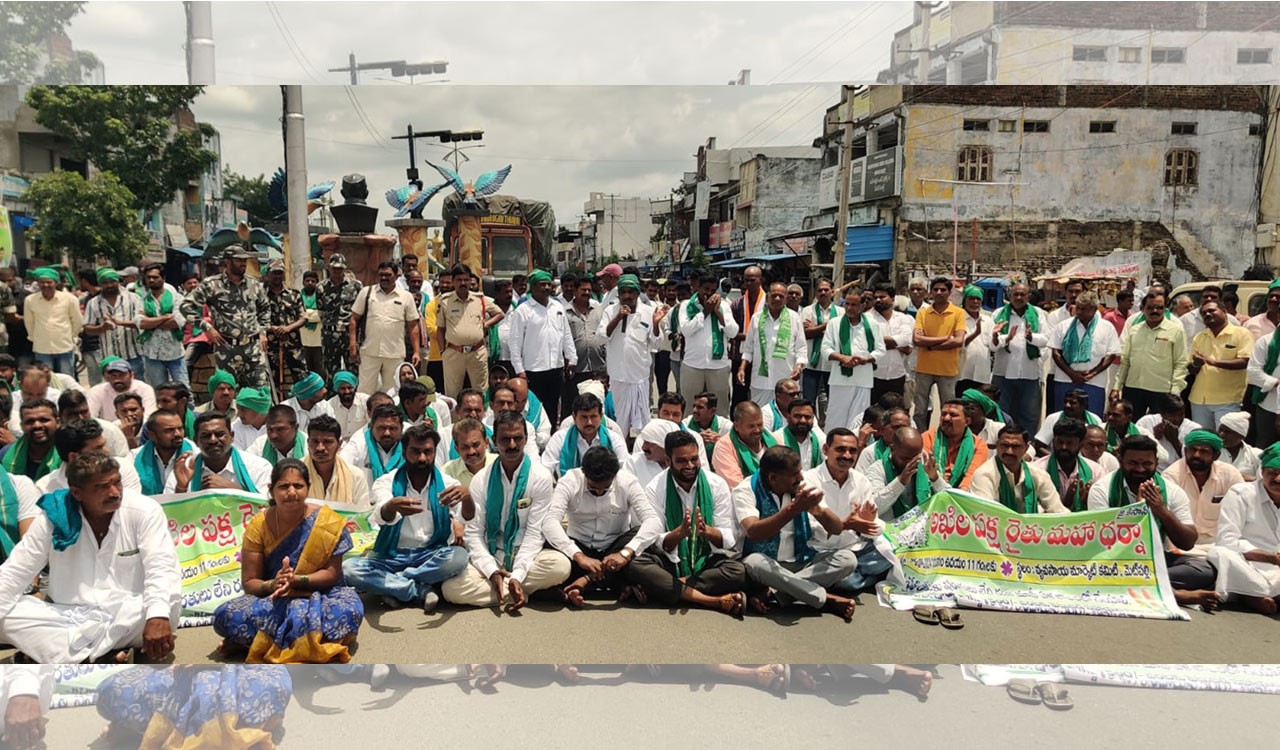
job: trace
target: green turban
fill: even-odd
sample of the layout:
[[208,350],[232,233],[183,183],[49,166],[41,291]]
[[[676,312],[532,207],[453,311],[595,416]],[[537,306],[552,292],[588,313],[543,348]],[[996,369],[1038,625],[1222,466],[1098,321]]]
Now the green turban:
[[247,387],[241,389],[238,393],[235,402],[237,406],[241,406],[252,410],[260,414],[264,414],[271,408],[271,398],[265,389]]
[[624,274],[619,279],[617,285],[618,289],[628,288],[640,291],[641,288],[638,277],[634,274]]
[[1262,468],[1275,469],[1280,469],[1280,442],[1276,442],[1264,451],[1260,457]]
[[211,393],[220,385],[226,384],[234,387],[235,383],[234,375],[222,369],[218,369],[209,377],[207,385],[208,389]]
[[100,371],[105,372],[106,367],[112,363],[112,362],[121,360],[121,358],[116,356],[109,356],[103,358],[100,362]]
[[1268,287],[1268,291],[1273,289],[1280,288],[1280,278],[1278,278],[1271,282]]
[[358,381],[355,375],[347,371],[341,371],[333,376],[333,384],[335,388],[343,384],[347,384],[353,387],[357,387]]
[[985,298],[981,288],[972,284],[964,286],[963,293],[963,298],[975,297],[981,299]]
[[118,272],[111,268],[103,268],[97,270],[96,274],[97,282],[101,284],[108,280],[112,280],[118,282],[120,281],[120,276]]
[[300,400],[308,399],[314,396],[322,390],[324,386],[323,380],[319,374],[313,372],[309,372],[302,379],[294,383],[290,391],[290,395]]
[[554,282],[550,274],[544,270],[539,269],[531,273],[528,277],[528,282],[530,285],[545,281],[549,283]]
[[992,418],[997,418],[1000,414],[998,404],[980,391],[976,389],[967,389],[961,395],[961,400],[979,406],[987,417]]
[[1203,429],[1199,429],[1190,432],[1184,440],[1184,446],[1201,445],[1206,445],[1218,451],[1222,450],[1224,446],[1222,439],[1216,433]]
[[50,266],[43,266],[38,268],[28,271],[27,275],[32,278],[39,280],[51,280],[57,282],[60,278],[57,270]]

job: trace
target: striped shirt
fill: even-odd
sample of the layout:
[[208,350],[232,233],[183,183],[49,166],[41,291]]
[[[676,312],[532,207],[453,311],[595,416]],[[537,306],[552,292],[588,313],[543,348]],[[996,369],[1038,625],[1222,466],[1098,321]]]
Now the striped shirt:
[[[133,294],[121,290],[113,306],[101,293],[87,301],[85,308],[85,326],[101,326],[109,313],[118,321],[133,323],[140,314],[142,306],[140,298]],[[136,328],[117,325],[104,330],[99,336],[101,343],[101,353],[102,357],[115,356],[128,360],[141,358],[141,351],[137,339],[138,332]]]

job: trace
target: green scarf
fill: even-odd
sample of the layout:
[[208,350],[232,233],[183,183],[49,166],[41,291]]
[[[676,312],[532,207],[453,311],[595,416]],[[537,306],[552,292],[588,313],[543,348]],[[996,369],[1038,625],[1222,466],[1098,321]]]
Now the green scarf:
[[[140,480],[143,493],[149,495],[161,494],[164,490],[164,482],[161,478],[163,470],[156,452],[154,442],[147,440],[141,447],[134,459],[134,464]],[[194,450],[194,447],[190,441],[184,439],[175,454],[179,456]]]
[[[1277,366],[1280,362],[1280,334],[1280,330],[1271,335],[1271,339],[1268,345],[1266,357],[1263,367],[1263,373],[1269,376],[1273,376]],[[1259,388],[1254,388],[1252,394],[1251,399],[1252,403],[1257,404],[1264,400],[1266,393]]]
[[529,456],[525,455],[515,475],[511,502],[506,518],[502,518],[502,510],[505,500],[503,489],[503,469],[499,460],[490,465],[490,473],[487,484],[485,499],[485,535],[490,555],[496,555],[499,534],[501,535],[506,569],[510,570],[513,564],[513,553],[520,526],[518,511],[519,500],[526,491],[531,463]]
[[[1047,466],[1047,470],[1051,480],[1055,487],[1061,495],[1063,488],[1060,483],[1059,476],[1060,469],[1057,461],[1056,454],[1051,454]],[[1077,470],[1076,475],[1081,483],[1089,483],[1092,479],[1091,471],[1083,458],[1077,455]],[[1078,489],[1068,508],[1073,512],[1079,512],[1087,509],[1087,497],[1082,497]],[[1065,505],[1067,499],[1064,495],[1063,500]]]
[[[691,523],[693,534],[679,542],[678,549],[677,575],[683,577],[699,572],[704,568],[712,553],[710,543],[703,537],[698,536],[696,524]],[[667,475],[665,501],[665,517],[668,530],[674,530],[683,524],[684,508],[677,491],[672,472],[668,470]],[[700,469],[694,484],[694,505],[708,526],[713,524],[713,503],[712,494],[704,471]]]
[[[253,493],[258,492],[245,465],[238,449],[232,447],[230,454],[230,462],[232,466],[237,484],[245,491]],[[203,474],[204,470],[203,454],[198,452],[193,463],[193,475],[188,488],[190,492],[196,492],[202,489]]]
[[18,529],[19,515],[19,501],[9,473],[0,468],[0,561],[7,559],[20,538]]
[[1085,330],[1083,338],[1078,333],[1079,326],[1073,323],[1069,328],[1063,343],[1063,356],[1069,364],[1076,364],[1088,362],[1091,358],[1094,331],[1097,325],[1099,316],[1095,314],[1089,325]]
[[[975,443],[972,431],[967,428],[958,450],[956,461],[947,477],[948,481],[953,487],[957,487],[967,471],[975,453]],[[935,443],[933,451],[936,463],[940,470],[945,469],[949,446],[947,437],[940,430],[935,433]]]
[[[744,477],[748,477],[757,473],[759,469],[759,461],[739,438],[734,430],[730,429],[730,437],[734,445],[739,465]],[[770,433],[764,432],[762,436],[762,441],[766,449],[775,446],[776,442]]]
[[[703,311],[709,318],[711,329],[711,360],[723,359],[725,351],[724,333],[717,315]],[[691,320],[700,312],[701,308],[695,296],[690,299],[685,308],[687,317]]]
[[[24,434],[9,450],[0,464],[7,473],[26,476],[30,439],[29,435]],[[28,476],[32,481],[36,481],[55,470],[62,465],[61,457],[52,446],[45,458],[37,468],[34,476]]]
[[[571,424],[566,433],[558,466],[558,475],[563,478],[567,473],[581,465],[581,458],[577,444],[580,435],[575,423]],[[608,429],[605,424],[601,424],[597,433],[599,445],[613,450]]]
[[[172,292],[165,287],[158,306],[153,294],[148,291],[143,298],[143,308],[147,317],[156,317],[173,314],[174,306],[174,300]],[[145,344],[158,329],[150,329],[138,333],[137,340],[139,344]],[[183,334],[180,329],[176,328],[168,331],[175,341],[181,342]]]
[[[1033,305],[1028,304],[1022,315],[1031,333],[1038,333],[1040,328],[1037,308]],[[1011,304],[1006,304],[997,313],[994,318],[994,323],[1008,322],[1012,311]],[[1029,359],[1038,359],[1040,355],[1040,348],[1027,343],[1026,352]]]
[[[894,518],[899,517],[930,499],[931,484],[922,464],[915,471],[912,488],[905,488],[893,505]],[[887,449],[879,459],[883,467],[886,485],[897,478],[898,474],[892,463],[890,454]],[[911,502],[906,501],[909,495]]]
[[[824,311],[828,320],[834,319],[838,313],[837,308],[833,303],[825,310],[815,302],[813,306],[816,324],[820,325],[824,324]],[[821,337],[818,337],[813,343],[809,361],[810,368],[815,369],[819,368],[821,357]]]
[[1022,510],[1017,507],[1016,495],[1011,483],[1009,475],[1002,463],[997,458],[996,463],[1000,477],[999,492],[999,502],[1003,505],[1016,513],[1033,514],[1039,511],[1034,485],[1029,466],[1025,460],[1021,461],[1024,494]]
[[[840,354],[848,356],[852,355],[851,334],[851,325],[846,314],[840,318],[839,335]],[[873,332],[865,315],[862,315],[860,321],[866,340],[868,353],[874,351],[875,347]],[[846,367],[841,365],[841,374],[847,377],[852,375],[853,367]]]
[[[288,457],[302,460],[306,455],[306,444],[300,430],[295,435],[294,445]],[[265,444],[262,456],[275,467],[280,458],[276,449],[269,439],[268,439]]]
[[[684,424],[693,431],[700,432],[703,428],[697,425],[694,417],[690,416],[686,420]],[[714,443],[706,443],[704,444],[709,466],[713,457],[714,447]],[[718,415],[714,415],[709,428],[712,431],[719,432],[719,420]]]
[[[1114,475],[1110,484],[1108,494],[1108,507],[1113,508],[1119,508],[1129,504],[1124,487],[1124,478],[1122,469],[1113,473]],[[1168,497],[1166,486],[1161,474],[1157,472],[1152,476],[1163,498],[1167,505]]]
[[[1117,435],[1112,427],[1108,426],[1106,431],[1107,441],[1107,451],[1114,451],[1122,438]],[[1128,426],[1124,437],[1140,434],[1140,432],[1134,423],[1131,422]]]
[[[304,289],[301,293],[301,298],[303,303],[304,309],[313,310],[317,309],[317,292],[308,293]],[[308,323],[303,326],[309,331],[314,331],[319,327],[319,323]],[[424,299],[425,302],[425,294]]]
[[[811,452],[811,463],[809,468],[816,467],[822,462],[821,453],[818,443],[812,432],[810,432]],[[799,443],[788,424],[783,430],[783,435],[786,445],[798,454],[800,454]]]
[[790,310],[784,307],[779,320],[779,325],[772,353],[768,353],[768,347],[765,329],[768,312],[766,311],[760,317],[758,328],[760,356],[760,365],[757,375],[768,378],[769,372],[769,361],[773,358],[780,358],[785,360],[790,346],[792,327]]

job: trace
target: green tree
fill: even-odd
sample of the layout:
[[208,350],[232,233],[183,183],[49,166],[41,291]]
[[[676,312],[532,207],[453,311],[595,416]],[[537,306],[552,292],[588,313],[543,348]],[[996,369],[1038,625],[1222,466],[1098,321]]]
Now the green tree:
[[70,60],[49,61],[41,71],[37,71],[48,37],[63,31],[72,18],[82,12],[85,2],[0,2],[0,83],[17,84],[56,84],[81,83],[86,70],[97,66],[98,60],[94,54],[78,50]]
[[32,207],[37,217],[32,231],[39,242],[39,255],[50,260],[59,260],[63,251],[73,258],[92,263],[97,255],[107,256],[117,268],[136,262],[146,252],[149,237],[139,219],[133,194],[113,174],[103,172],[89,181],[76,172],[59,170],[34,179],[24,198]]
[[699,270],[704,269],[710,266],[710,261],[706,254],[703,246],[698,245],[694,247],[690,255],[689,262],[694,268]]
[[217,159],[217,155],[203,148],[203,139],[215,131],[203,122],[192,129],[175,128],[175,115],[187,109],[203,88],[197,86],[35,86],[28,92],[26,101],[36,112],[35,121],[70,141],[75,157],[88,160],[99,169],[113,173],[134,195],[134,208],[150,213],[173,200],[176,192],[200,177]]
[[224,197],[234,196],[238,199],[237,207],[248,212],[250,226],[261,227],[273,221],[276,213],[271,207],[268,197],[269,183],[264,175],[250,177],[223,169],[223,189]]

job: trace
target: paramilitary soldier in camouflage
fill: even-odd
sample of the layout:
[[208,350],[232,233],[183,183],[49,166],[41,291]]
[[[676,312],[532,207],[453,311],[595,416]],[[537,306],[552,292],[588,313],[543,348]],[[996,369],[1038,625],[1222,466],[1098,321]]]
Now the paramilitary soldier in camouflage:
[[344,369],[355,371],[356,365],[346,360],[349,347],[348,329],[353,305],[362,285],[353,275],[347,274],[347,263],[344,256],[334,252],[328,259],[328,276],[317,287],[317,308],[322,318],[322,335],[325,369],[329,377]]
[[299,330],[304,323],[304,308],[300,291],[284,287],[285,272],[283,261],[273,260],[268,267],[266,290],[270,312],[270,326],[267,332],[267,353],[269,362],[275,375],[280,394],[288,391],[288,385],[298,382],[306,376],[307,370],[303,361],[301,339]]
[[205,279],[183,299],[180,310],[188,320],[201,320],[203,305],[209,308],[213,325],[205,329],[212,343],[216,366],[231,373],[240,387],[271,388],[265,353],[266,331],[270,322],[268,298],[259,280],[246,277],[247,259],[255,257],[244,245],[234,244],[227,248],[224,258],[224,272]]

